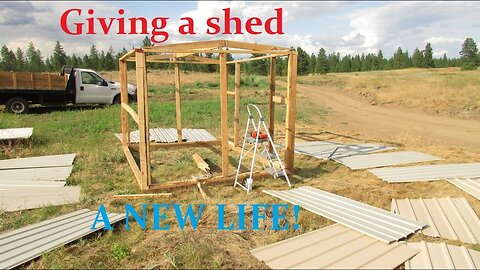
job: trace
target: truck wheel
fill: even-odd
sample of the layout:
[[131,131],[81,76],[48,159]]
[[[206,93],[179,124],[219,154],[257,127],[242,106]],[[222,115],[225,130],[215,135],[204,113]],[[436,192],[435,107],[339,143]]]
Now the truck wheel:
[[25,99],[17,97],[13,97],[8,100],[6,104],[6,108],[8,112],[16,114],[27,114],[29,110],[29,103]]
[[120,95],[116,95],[113,100],[112,104],[115,105],[117,105],[121,103],[121,99]]

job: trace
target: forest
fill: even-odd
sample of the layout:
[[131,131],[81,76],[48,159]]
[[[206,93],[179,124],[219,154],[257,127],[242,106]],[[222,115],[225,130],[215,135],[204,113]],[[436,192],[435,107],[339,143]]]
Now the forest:
[[[309,54],[301,48],[297,46],[298,58],[298,75],[316,74],[337,73],[403,69],[412,67],[421,68],[461,67],[462,70],[476,70],[480,64],[480,55],[475,41],[471,38],[466,38],[459,50],[459,57],[447,58],[446,53],[440,58],[433,57],[433,48],[428,42],[423,49],[416,48],[413,53],[398,47],[392,57],[385,58],[381,49],[376,53],[356,55],[346,55],[342,56],[337,52],[327,53],[325,49],[320,48],[317,54]],[[82,56],[74,54],[67,55],[61,43],[57,41],[50,57],[44,57],[31,41],[25,52],[18,48],[13,50],[4,45],[0,49],[0,71],[59,72],[63,66],[88,68],[99,71],[107,71],[118,70],[118,59],[128,51],[124,48],[116,53],[111,46],[107,51],[99,51],[95,45],[91,46],[89,53]],[[266,75],[269,71],[267,59],[243,63],[242,69],[248,74]],[[182,70],[206,72],[216,72],[218,67],[213,65],[182,64]],[[285,76],[287,67],[286,59],[280,57],[277,61],[277,74]],[[149,63],[149,68],[156,69],[170,69],[172,64],[156,63]],[[142,42],[143,46],[151,46],[150,39],[146,36]],[[219,56],[212,54],[205,54],[204,57],[216,58]],[[133,68],[135,63],[130,63],[129,68]],[[228,54],[227,59],[232,60],[232,56]]]

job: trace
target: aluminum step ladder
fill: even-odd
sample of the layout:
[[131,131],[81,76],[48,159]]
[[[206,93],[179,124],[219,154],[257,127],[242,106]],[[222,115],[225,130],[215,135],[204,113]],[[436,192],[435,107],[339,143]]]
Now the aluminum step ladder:
[[[234,184],[234,188],[238,185],[247,191],[247,193],[252,190],[253,184],[253,174],[255,159],[259,156],[264,158],[267,162],[267,167],[264,163],[265,170],[275,178],[284,177],[291,188],[291,184],[282,162],[279,156],[267,127],[264,119],[257,105],[251,104],[247,104],[248,118],[243,141]],[[238,179],[243,158],[253,149],[252,160],[250,166],[249,176],[244,183],[240,183]],[[256,124],[255,118],[251,111],[255,109],[258,114],[258,123]],[[255,138],[249,135],[250,124],[253,128],[255,132],[251,134],[256,134]],[[262,130],[266,133],[267,138],[260,138]],[[270,144],[273,151],[273,153],[268,151],[268,143]],[[259,154],[259,144],[263,149]],[[247,142],[250,147],[246,150]]]

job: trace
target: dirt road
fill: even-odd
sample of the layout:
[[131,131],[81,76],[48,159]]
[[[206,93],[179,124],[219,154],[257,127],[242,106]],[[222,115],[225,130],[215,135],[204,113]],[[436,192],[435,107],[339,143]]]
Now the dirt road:
[[461,120],[452,118],[388,108],[377,106],[373,106],[348,96],[336,89],[325,87],[298,84],[297,88],[299,97],[306,96],[308,100],[325,106],[328,112],[325,127],[331,129],[330,131],[354,131],[360,134],[368,135],[376,137],[381,137],[391,138],[401,136],[417,136],[428,141],[434,141],[442,143],[447,147],[450,145],[480,149],[480,121],[470,120]]

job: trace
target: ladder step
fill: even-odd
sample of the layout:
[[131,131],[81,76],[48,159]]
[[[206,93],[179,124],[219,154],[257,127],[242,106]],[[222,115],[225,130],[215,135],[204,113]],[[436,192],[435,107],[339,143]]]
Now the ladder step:
[[266,150],[265,152],[261,152],[260,155],[261,156],[265,158],[266,159],[268,159],[268,156],[269,154],[270,158],[272,161],[278,161],[277,157],[276,157],[275,153],[270,153],[269,152],[267,156],[267,154]]

